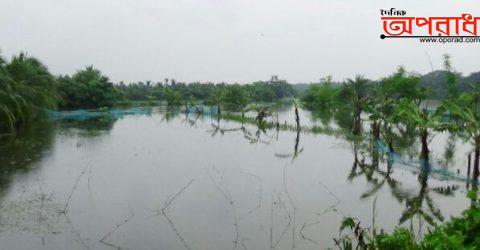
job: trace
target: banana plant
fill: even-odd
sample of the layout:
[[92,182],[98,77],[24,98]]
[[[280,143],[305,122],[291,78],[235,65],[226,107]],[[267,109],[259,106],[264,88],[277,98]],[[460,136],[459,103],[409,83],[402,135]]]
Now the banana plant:
[[480,173],[479,169],[480,153],[480,115],[478,109],[480,102],[480,90],[477,89],[474,93],[465,93],[456,101],[444,101],[440,108],[446,113],[449,113],[453,120],[450,124],[450,130],[457,131],[463,133],[467,139],[472,141],[474,146],[473,180],[477,180]]
[[211,92],[205,103],[206,104],[210,106],[216,106],[217,108],[217,112],[219,118],[221,114],[221,105],[225,102],[226,92],[224,89],[215,89],[215,90]]
[[[369,113],[369,117],[371,129],[371,143],[374,160],[378,158],[377,151],[377,145],[379,141],[384,141],[388,148],[388,155],[392,156],[395,150],[393,144],[395,134],[393,131],[393,125],[397,123],[396,117],[394,113],[397,103],[394,99],[370,99],[364,110]],[[392,157],[388,158],[392,160]]]
[[346,97],[348,101],[350,101],[354,109],[354,117],[353,124],[351,132],[355,135],[359,135],[361,132],[361,115],[365,108],[368,102],[369,96],[369,81],[362,76],[358,75],[353,79],[347,79],[344,90],[342,94]]
[[401,121],[408,125],[413,125],[419,130],[419,134],[421,146],[421,151],[419,156],[420,160],[429,161],[429,150],[428,145],[437,133],[448,129],[449,124],[445,124],[441,122],[442,114],[438,110],[434,112],[430,112],[425,108],[420,108],[417,104],[410,100],[402,100],[395,110],[395,116]]

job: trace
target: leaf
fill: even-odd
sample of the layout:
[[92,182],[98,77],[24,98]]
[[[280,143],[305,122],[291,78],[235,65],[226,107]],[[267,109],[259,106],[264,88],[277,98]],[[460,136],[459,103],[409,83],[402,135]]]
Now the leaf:
[[342,232],[345,228],[349,227],[347,228],[353,229],[356,225],[356,223],[354,219],[350,217],[347,217],[343,219],[340,227],[340,232]]
[[473,201],[475,201],[477,198],[477,191],[475,190],[469,190],[467,194],[467,198],[468,198]]

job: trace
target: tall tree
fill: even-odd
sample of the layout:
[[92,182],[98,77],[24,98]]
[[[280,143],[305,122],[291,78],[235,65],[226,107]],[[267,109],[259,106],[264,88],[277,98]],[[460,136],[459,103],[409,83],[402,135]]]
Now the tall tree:
[[458,97],[457,76],[452,66],[451,60],[451,56],[447,54],[446,53],[443,57],[444,70],[446,71],[446,74],[449,97],[450,99],[454,99]]

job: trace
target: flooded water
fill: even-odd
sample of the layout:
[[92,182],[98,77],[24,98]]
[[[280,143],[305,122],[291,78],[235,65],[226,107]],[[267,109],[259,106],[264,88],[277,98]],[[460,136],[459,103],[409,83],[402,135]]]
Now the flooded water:
[[[329,127],[322,133],[300,132],[272,129],[260,130],[255,126],[203,116],[187,115],[158,107],[141,114],[77,121],[58,120],[40,124],[21,132],[18,136],[2,138],[0,149],[0,249],[294,249],[322,249],[334,246],[333,238],[338,236],[340,222],[345,215],[359,218],[363,225],[389,230],[398,225],[413,227],[420,237],[430,224],[458,215],[467,205],[465,175],[470,144],[446,133],[437,135],[431,143],[432,169],[422,169],[417,159],[419,146],[417,137],[406,132],[399,137],[398,154],[390,170],[383,156],[378,167],[371,167],[367,140],[352,140],[342,133],[344,119],[301,111],[301,126]],[[278,110],[280,123],[294,124],[294,113],[290,106]]]

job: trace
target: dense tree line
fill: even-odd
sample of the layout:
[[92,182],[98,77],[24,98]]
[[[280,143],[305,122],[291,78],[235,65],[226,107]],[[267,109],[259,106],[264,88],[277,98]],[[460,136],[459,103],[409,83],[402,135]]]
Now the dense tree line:
[[227,84],[201,83],[197,82],[187,84],[168,79],[161,82],[153,83],[149,81],[129,84],[120,83],[115,84],[98,70],[91,66],[78,71],[71,76],[67,75],[55,76],[51,74],[45,65],[35,58],[28,56],[23,52],[8,61],[0,56],[0,131],[11,131],[41,116],[46,109],[72,110],[79,109],[94,109],[111,107],[117,104],[138,101],[164,101],[171,105],[191,105],[200,101],[210,105],[227,106],[234,108],[244,106],[249,102],[269,102],[288,97],[293,97],[296,93],[292,86],[285,81],[255,82],[251,84]]
[[406,97],[419,100],[429,98],[454,98],[465,91],[471,92],[479,85],[480,73],[472,74],[468,77],[463,77],[451,67],[450,58],[446,58],[443,71],[434,71],[426,75],[411,74],[401,68],[392,75],[376,81],[367,80],[360,77],[337,84],[327,77],[317,84],[308,84],[292,85],[275,77],[268,81],[259,81],[248,84],[204,83],[197,82],[191,83],[178,82],[173,79],[166,79],[160,82],[150,81],[126,84],[122,82],[115,84],[98,70],[90,66],[78,71],[74,75],[53,76],[39,60],[21,53],[10,60],[0,59],[0,112],[1,130],[12,130],[38,117],[46,108],[63,110],[86,109],[95,109],[109,107],[122,103],[131,103],[137,101],[162,101],[172,105],[191,105],[201,102],[208,105],[223,106],[244,111],[247,104],[253,102],[270,102],[284,98],[301,96],[298,92],[303,91],[301,99],[306,107],[312,109],[337,109],[342,106],[348,105],[356,107],[357,118],[367,108],[366,104],[372,97],[399,100]]
[[176,104],[180,104],[187,101],[196,100],[215,102],[214,99],[220,95],[224,96],[224,102],[233,104],[247,100],[257,102],[271,102],[280,99],[289,97],[293,97],[297,94],[291,85],[284,81],[266,82],[255,82],[251,84],[229,84],[221,83],[217,84],[211,83],[181,83],[171,80],[166,79],[165,82],[161,82],[153,83],[149,81],[145,82],[132,83],[128,84],[120,83],[117,88],[126,100],[144,101],[151,100],[165,100],[169,103]]

